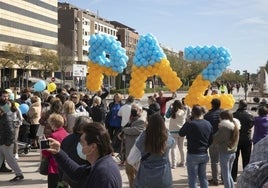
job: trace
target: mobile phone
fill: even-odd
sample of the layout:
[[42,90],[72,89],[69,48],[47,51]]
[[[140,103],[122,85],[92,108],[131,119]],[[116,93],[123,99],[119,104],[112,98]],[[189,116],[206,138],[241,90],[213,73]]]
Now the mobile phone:
[[40,148],[43,149],[49,149],[50,148],[49,144],[49,140],[41,140],[40,143]]

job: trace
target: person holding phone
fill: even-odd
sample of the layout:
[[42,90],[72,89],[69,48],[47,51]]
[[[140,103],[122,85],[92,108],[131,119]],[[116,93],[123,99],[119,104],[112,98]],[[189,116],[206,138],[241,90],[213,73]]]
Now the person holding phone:
[[80,138],[80,142],[82,147],[82,151],[85,156],[86,154],[86,160],[91,164],[85,165],[80,165],[70,158],[61,148],[61,143],[55,139],[49,138],[48,139],[50,142],[50,149],[48,149],[53,155],[53,157],[59,165],[60,169],[74,181],[79,182],[81,188],[85,188],[89,187],[96,188],[122,188],[122,179],[119,168],[112,156],[113,150],[109,134],[107,130],[101,123],[97,122],[93,122],[83,126],[82,135]]
[[[48,140],[43,140],[41,144],[42,154],[43,157],[49,157],[48,174],[47,180],[48,182],[48,188],[56,188],[59,183],[61,183],[61,179],[59,175],[58,166],[57,162],[55,160],[52,156],[52,154],[48,151],[46,150],[49,148],[49,144]],[[64,119],[62,115],[56,113],[52,113],[49,117],[48,120],[48,124],[50,125],[53,132],[51,133],[50,137],[56,140],[61,143],[64,138],[68,135],[68,133],[64,128]]]

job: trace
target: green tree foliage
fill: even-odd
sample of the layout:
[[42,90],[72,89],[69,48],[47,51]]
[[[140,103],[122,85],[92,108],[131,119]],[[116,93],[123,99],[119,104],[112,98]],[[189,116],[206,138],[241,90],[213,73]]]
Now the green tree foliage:
[[45,79],[50,75],[50,73],[55,71],[59,69],[58,57],[56,53],[47,49],[40,49],[40,55],[37,59],[40,64],[40,68],[44,71],[44,75]]
[[228,69],[226,70],[225,70],[221,76],[217,79],[217,83],[218,82],[220,83],[221,81],[232,83],[244,83],[245,81],[245,77],[243,75],[239,75],[237,74],[233,71],[229,69]]
[[173,70],[174,71],[175,71],[182,81],[185,86],[187,86],[191,85],[192,81],[197,77],[197,75],[201,73],[204,68],[209,64],[205,62],[188,62],[183,59],[183,54],[174,53],[169,52],[168,49],[164,49],[165,54],[167,55],[167,59],[168,59]]
[[14,50],[12,46],[9,43],[9,45],[5,47],[5,51],[2,52],[0,57],[0,61],[1,67],[5,68],[9,68],[13,66],[14,65],[14,61],[12,59],[13,55],[12,57],[12,51]]
[[[2,66],[6,68],[10,68],[16,65],[21,68],[24,69],[31,66],[33,63],[34,62],[30,61],[27,63],[25,60],[25,56],[32,54],[32,50],[30,47],[26,46],[13,46],[9,44],[9,45],[5,47],[5,51],[2,53],[0,62]],[[31,58],[30,59],[31,61]]]

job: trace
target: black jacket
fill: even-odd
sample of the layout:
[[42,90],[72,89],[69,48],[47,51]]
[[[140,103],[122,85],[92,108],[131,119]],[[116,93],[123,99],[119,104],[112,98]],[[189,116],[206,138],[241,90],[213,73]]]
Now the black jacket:
[[218,130],[218,125],[220,121],[220,113],[223,111],[220,109],[212,109],[210,110],[204,115],[204,119],[210,122],[213,128],[213,134],[215,134]]
[[241,125],[240,132],[239,142],[242,141],[247,141],[252,140],[252,129],[254,121],[254,116],[247,111],[246,108],[240,108],[235,112],[233,113],[233,117],[238,119],[239,120]]
[[103,124],[104,124],[105,120],[105,110],[103,106],[99,105],[95,106],[92,106],[91,108],[91,112],[90,116],[91,116],[93,121],[95,122],[99,122]]
[[0,145],[4,145],[9,146],[14,143],[14,137],[15,137],[14,133],[14,129],[13,125],[11,121],[8,121],[7,116],[7,114],[5,113],[1,116],[0,117]]
[[[67,153],[65,154],[69,154],[67,155],[78,164],[81,165],[85,165],[83,164],[89,165],[89,162],[80,158],[77,153],[77,145],[80,140],[80,138],[81,134],[75,133],[73,133],[64,138],[61,144],[61,149]],[[60,169],[60,172],[62,176],[63,180],[67,181],[69,185],[71,185],[72,188],[80,188],[81,186],[80,182],[76,182],[71,179],[73,178],[68,177],[68,175],[67,174],[62,172],[62,169]]]
[[147,108],[143,107],[143,111],[144,109],[147,113],[147,122],[150,118],[150,116],[151,116],[155,113],[161,114],[160,113],[160,105],[156,102],[153,103],[149,105],[149,108]]

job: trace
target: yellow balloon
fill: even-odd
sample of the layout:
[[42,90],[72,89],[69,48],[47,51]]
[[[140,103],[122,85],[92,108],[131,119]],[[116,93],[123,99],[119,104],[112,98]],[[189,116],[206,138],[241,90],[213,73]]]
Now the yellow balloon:
[[16,102],[15,103],[16,108],[19,108],[20,104]]
[[57,87],[55,83],[51,82],[53,83],[49,83],[47,86],[47,90],[50,92],[51,92],[55,91]]

